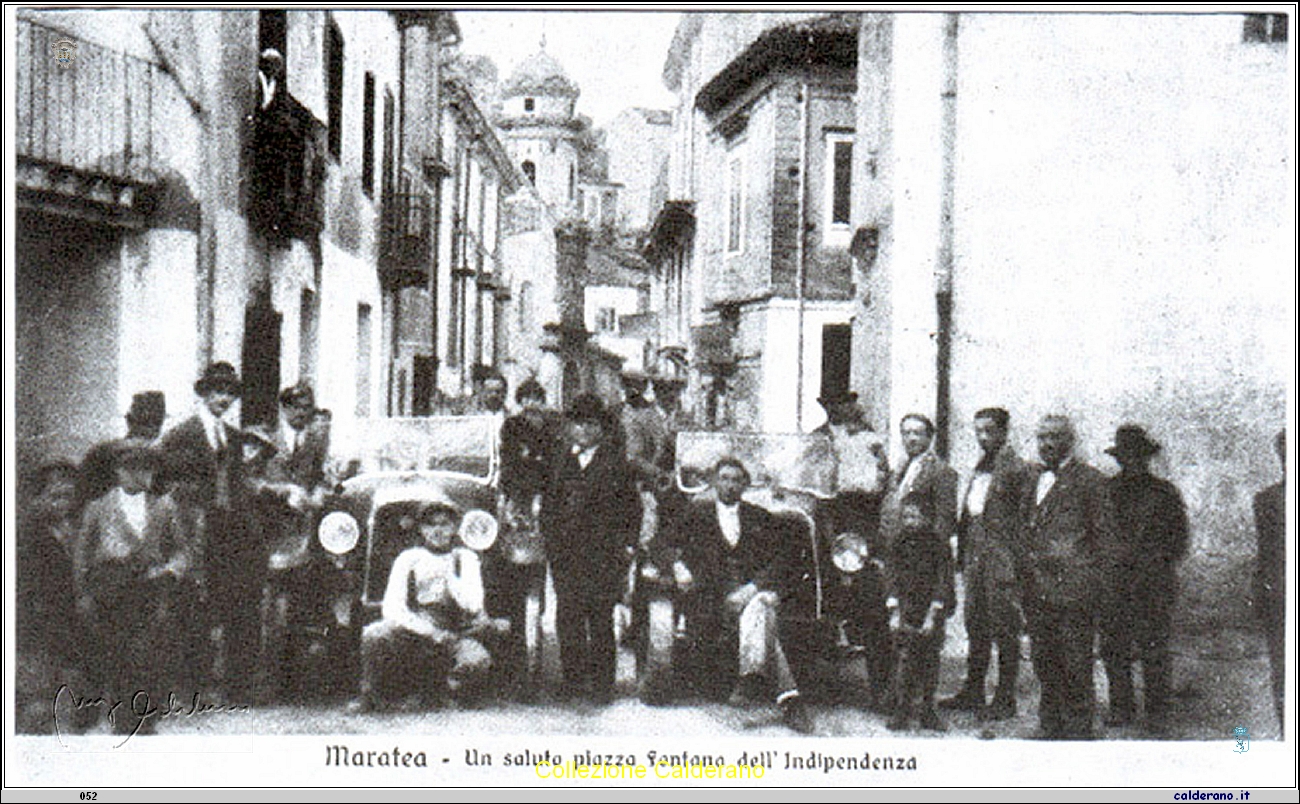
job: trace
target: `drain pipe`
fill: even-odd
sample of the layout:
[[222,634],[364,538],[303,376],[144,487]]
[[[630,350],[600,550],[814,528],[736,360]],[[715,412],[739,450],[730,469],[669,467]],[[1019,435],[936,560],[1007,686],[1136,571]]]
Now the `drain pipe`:
[[943,39],[941,145],[942,149],[941,210],[939,249],[935,282],[937,324],[936,343],[936,406],[935,410],[936,452],[945,460],[949,459],[951,434],[951,389],[953,306],[953,269],[955,157],[959,13],[945,14]]
[[805,375],[804,364],[806,243],[807,231],[806,219],[807,197],[807,178],[809,158],[809,137],[808,133],[809,111],[809,85],[806,79],[800,85],[800,154],[796,252],[797,351],[797,373],[795,411],[796,415],[796,432],[803,432],[803,404]]

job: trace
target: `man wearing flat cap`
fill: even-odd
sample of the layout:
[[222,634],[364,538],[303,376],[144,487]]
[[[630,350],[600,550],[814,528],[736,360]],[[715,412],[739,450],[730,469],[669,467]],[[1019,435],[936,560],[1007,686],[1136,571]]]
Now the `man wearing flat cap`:
[[1147,726],[1159,731],[1167,714],[1171,672],[1169,654],[1172,608],[1177,592],[1177,564],[1186,554],[1189,536],[1188,521],[1182,498],[1174,484],[1151,473],[1150,461],[1162,448],[1138,425],[1123,425],[1117,429],[1113,446],[1105,449],[1120,465],[1120,474],[1108,480],[1108,491],[1116,516],[1117,536],[1108,565],[1105,614],[1101,619],[1101,645],[1109,686],[1109,709],[1106,725],[1121,726],[1132,722],[1136,714],[1132,673],[1135,657],[1141,661]]
[[240,698],[252,692],[245,686],[255,675],[260,644],[260,606],[266,558],[255,529],[248,527],[243,458],[243,435],[223,419],[240,395],[242,386],[235,370],[229,363],[221,362],[210,364],[193,386],[199,401],[194,415],[164,435],[160,443],[166,467],[166,484],[174,488],[175,497],[195,523],[201,544],[211,623],[222,627],[227,695]]

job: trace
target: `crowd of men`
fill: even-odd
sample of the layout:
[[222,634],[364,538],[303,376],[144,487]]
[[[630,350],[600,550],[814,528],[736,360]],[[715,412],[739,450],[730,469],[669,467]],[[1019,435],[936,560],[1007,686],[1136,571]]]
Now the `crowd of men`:
[[[618,608],[631,611],[626,630],[645,670],[649,589],[671,588],[677,609],[676,636],[692,649],[674,655],[675,675],[643,680],[646,701],[669,701],[684,688],[716,700],[775,703],[790,729],[815,733],[781,623],[791,592],[785,531],[774,513],[744,500],[755,467],[725,456],[712,467],[710,495],[692,501],[674,483],[676,433],[694,428],[680,404],[683,381],[629,373],[621,405],[580,394],[562,414],[547,408],[545,389],[533,379],[515,389],[519,413],[506,417],[507,382],[490,371],[481,377],[476,411],[500,416],[500,540],[482,559],[456,540],[461,514],[450,502],[432,501],[408,522],[412,540],[392,561],[380,618],[361,632],[354,712],[384,705],[392,669],[418,669],[414,692],[477,697],[489,692],[531,694],[525,667],[527,604],[553,579],[563,680],[559,698],[605,704],[614,699]],[[1038,463],[1025,463],[1009,444],[1011,417],[1002,407],[979,410],[972,425],[982,454],[965,482],[934,452],[935,425],[923,414],[908,414],[898,423],[905,454],[892,464],[851,392],[821,399],[836,467],[835,494],[817,515],[825,536],[858,533],[877,593],[838,625],[864,648],[869,685],[861,702],[887,715],[889,729],[944,729],[939,710],[969,711],[988,721],[1016,716],[1022,633],[1027,632],[1041,696],[1037,712],[1043,739],[1091,739],[1094,735],[1093,656],[1098,640],[1108,679],[1107,725],[1139,723],[1161,734],[1171,709],[1170,637],[1179,563],[1188,551],[1189,523],[1179,490],[1150,471],[1161,446],[1137,425],[1120,426],[1109,450],[1121,469],[1111,478],[1076,457],[1074,427],[1064,416],[1046,416],[1037,426]],[[127,436],[91,448],[80,465],[57,462],[42,467],[19,528],[19,730],[42,729],[21,719],[53,679],[127,696],[130,690],[208,690],[230,701],[257,701],[267,671],[288,685],[293,605],[318,581],[308,570],[317,514],[337,478],[328,477],[329,418],[305,383],[280,393],[280,420],[236,429],[224,419],[242,393],[234,367],[216,362],[195,382],[196,413],[162,435],[166,401],[159,392],[137,393],[127,417]],[[1282,722],[1285,583],[1284,480],[1255,498],[1259,553],[1256,595],[1272,662],[1274,702]],[[946,620],[957,611],[956,574],[964,576],[964,627],[970,639],[963,685],[953,697],[936,698]],[[1141,712],[1134,684],[1135,663],[1141,663]],[[991,701],[987,684],[997,656]],[[541,541],[513,537],[537,531]],[[1285,466],[1283,433],[1276,446]]]

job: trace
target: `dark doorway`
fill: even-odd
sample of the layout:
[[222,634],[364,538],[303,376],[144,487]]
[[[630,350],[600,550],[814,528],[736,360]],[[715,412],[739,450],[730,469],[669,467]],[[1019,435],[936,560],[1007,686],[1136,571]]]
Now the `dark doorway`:
[[427,355],[415,355],[413,359],[412,380],[412,415],[419,416],[427,416],[432,414],[434,395],[436,384],[436,372],[437,362],[434,357]]
[[280,333],[282,317],[272,306],[269,287],[256,291],[253,300],[246,309],[244,342],[241,356],[243,387],[241,422],[244,426],[256,423],[272,425],[278,420],[278,396],[280,380]]
[[849,391],[851,374],[851,326],[847,324],[832,324],[823,326],[822,343],[822,354],[820,391],[823,398],[841,396]]

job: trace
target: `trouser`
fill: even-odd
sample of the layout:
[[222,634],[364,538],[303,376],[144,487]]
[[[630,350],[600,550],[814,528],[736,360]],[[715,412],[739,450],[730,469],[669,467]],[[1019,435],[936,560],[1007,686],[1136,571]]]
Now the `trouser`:
[[[262,600],[267,558],[263,551],[243,543],[248,536],[240,517],[233,512],[219,513],[215,510],[208,513],[206,533],[208,538],[209,556],[207,564],[208,598],[210,614],[209,624],[221,626],[224,663],[222,679],[227,695],[242,699],[252,696],[260,665]],[[231,704],[250,704],[250,700],[232,700]]]
[[586,564],[577,564],[573,561],[556,560],[551,564],[556,596],[556,626],[566,687],[572,693],[590,692],[597,699],[613,697],[616,667],[616,644],[613,615],[614,607],[621,595],[624,575],[620,570],[616,576],[608,570],[598,570]]
[[1286,677],[1285,610],[1282,605],[1273,605],[1266,611],[1263,620],[1264,631],[1269,655],[1271,675],[1271,688],[1280,735],[1284,736],[1285,724],[1285,681]]
[[387,620],[380,620],[363,628],[361,639],[361,655],[362,675],[360,690],[363,696],[385,698],[414,694],[438,696],[445,692],[456,694],[482,691],[492,667],[491,655],[481,642],[469,637],[455,637],[440,643],[405,629]]
[[725,698],[736,676],[761,678],[768,681],[780,700],[797,691],[797,682],[781,641],[778,606],[764,597],[756,596],[738,613],[728,611],[722,599],[709,596],[691,596],[684,600],[684,610],[692,636],[693,654],[684,668],[690,676],[687,680],[694,688],[711,697]]
[[1084,608],[1063,608],[1040,604],[1029,612],[1032,647],[1032,661],[1041,686],[1039,720],[1045,736],[1070,739],[1087,739],[1092,737],[1095,696],[1093,677],[1093,647],[1095,628],[1092,612]]
[[1108,680],[1109,708],[1112,715],[1131,717],[1135,711],[1133,674],[1135,653],[1142,663],[1145,709],[1148,717],[1159,718],[1165,714],[1168,704],[1171,674],[1169,647],[1172,624],[1173,583],[1163,584],[1148,578],[1132,580],[1125,588],[1131,591],[1107,607],[1100,622],[1101,650]]
[[962,693],[978,699],[982,704],[985,694],[985,683],[995,644],[998,652],[998,679],[994,702],[994,706],[1008,706],[1014,703],[1019,664],[1021,616],[1014,599],[1014,591],[991,587],[985,578],[973,577],[967,579],[969,583],[965,612],[965,624],[969,641],[966,678]]
[[854,644],[862,646],[873,701],[872,705],[886,706],[892,695],[892,679],[895,667],[894,642],[888,626],[889,615],[886,606],[882,580],[869,564],[853,581],[853,586],[848,588],[832,586],[827,592],[827,598],[835,614],[844,619],[845,636]]
[[499,558],[494,570],[497,576],[495,591],[497,598],[494,611],[509,619],[510,628],[503,645],[505,653],[501,658],[503,666],[513,682],[522,684],[528,681],[529,668],[527,647],[528,637],[528,623],[527,610],[529,597],[534,595],[539,602],[544,601],[546,574],[546,563],[515,564]]
[[938,681],[940,655],[944,636],[944,624],[938,623],[932,633],[901,632],[895,635],[896,671],[894,675],[894,712],[896,716],[920,715],[924,711],[933,707]]
[[778,702],[797,692],[797,684],[780,640],[777,605],[761,594],[752,598],[736,618],[735,625],[737,632],[739,651],[738,669],[741,677],[753,675],[766,675],[774,682]]
[[[142,577],[111,585],[101,584],[93,569],[89,584],[94,591],[95,605],[90,619],[99,638],[94,680],[103,686],[101,694],[106,701],[120,702],[120,707],[104,709],[117,733],[129,733],[137,729],[151,730],[154,720],[145,714],[166,704],[172,685],[170,675],[173,657],[170,642],[176,635],[170,632],[166,606],[173,590],[173,583],[160,579],[147,580]],[[178,693],[179,700],[188,697]]]

